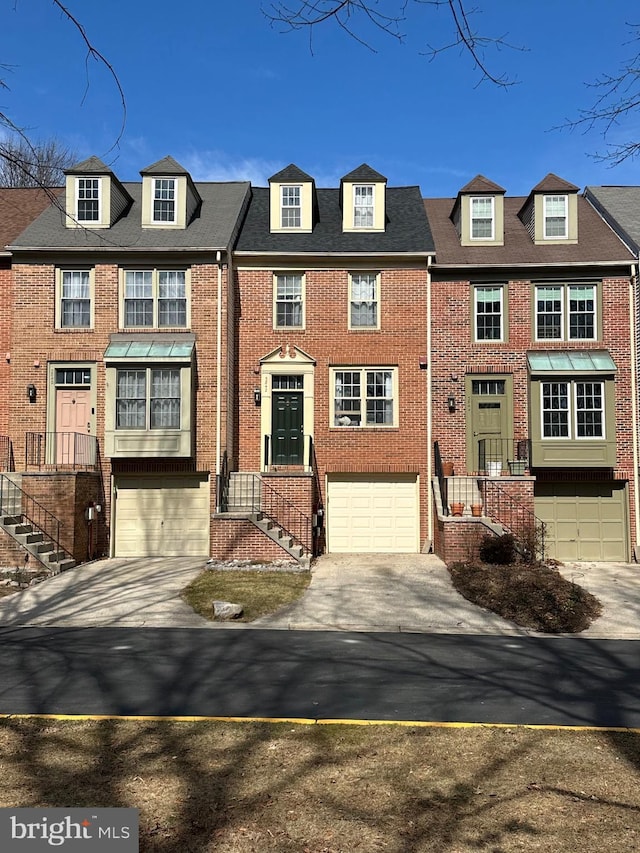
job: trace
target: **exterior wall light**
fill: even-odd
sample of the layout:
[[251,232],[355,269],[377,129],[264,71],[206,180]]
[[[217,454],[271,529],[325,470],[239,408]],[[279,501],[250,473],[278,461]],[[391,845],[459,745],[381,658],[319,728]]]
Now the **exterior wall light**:
[[261,391],[259,388],[255,388],[253,393],[254,401],[255,405],[258,406],[261,404]]
[[27,387],[27,397],[30,403],[35,403],[37,395],[36,386],[33,384],[28,384]]
[[449,395],[448,398],[447,402],[448,406],[450,412],[455,412],[456,410],[456,400],[454,395]]

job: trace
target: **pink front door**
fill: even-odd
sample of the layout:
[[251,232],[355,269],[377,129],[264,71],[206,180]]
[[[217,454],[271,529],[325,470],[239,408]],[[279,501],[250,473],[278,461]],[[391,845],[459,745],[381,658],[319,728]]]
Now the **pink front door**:
[[92,454],[91,445],[77,434],[84,436],[90,434],[92,418],[91,407],[91,391],[79,389],[63,389],[59,388],[56,392],[56,434],[55,461],[59,464],[89,464],[94,461],[87,457]]

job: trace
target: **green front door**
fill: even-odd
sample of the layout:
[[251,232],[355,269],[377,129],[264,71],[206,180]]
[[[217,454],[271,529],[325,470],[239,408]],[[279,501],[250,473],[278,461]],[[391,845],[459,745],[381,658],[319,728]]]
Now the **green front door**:
[[301,465],[303,461],[303,396],[302,392],[286,391],[275,391],[273,397],[272,434],[273,447],[272,456],[272,465]]
[[[468,471],[481,473],[488,470],[490,462],[499,464],[502,469],[506,469],[509,450],[507,439],[513,438],[512,421],[511,376],[481,378],[476,376],[468,376],[466,389],[467,407],[467,449]],[[495,469],[491,473],[498,473]]]

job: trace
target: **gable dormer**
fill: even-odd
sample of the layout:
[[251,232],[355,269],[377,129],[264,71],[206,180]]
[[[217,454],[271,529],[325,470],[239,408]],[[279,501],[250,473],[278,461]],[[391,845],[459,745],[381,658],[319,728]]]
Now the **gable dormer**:
[[131,197],[112,171],[97,157],[93,156],[64,171],[66,178],[65,226],[69,228],[110,228],[131,202]]
[[535,244],[569,244],[578,242],[577,201],[578,187],[550,172],[539,184],[534,187],[518,214]]
[[504,189],[481,175],[477,176],[459,191],[451,214],[451,218],[456,227],[462,246],[502,246],[504,242]]
[[313,229],[314,219],[314,212],[316,207],[314,179],[294,165],[291,164],[269,179],[270,195],[270,229],[271,233],[280,232],[311,233]]
[[362,165],[341,179],[341,196],[343,227],[343,232],[385,232],[386,218],[386,187],[387,179],[366,164]]
[[185,229],[194,217],[201,204],[201,198],[189,174],[174,158],[167,156],[141,171],[142,181],[142,228],[162,228]]

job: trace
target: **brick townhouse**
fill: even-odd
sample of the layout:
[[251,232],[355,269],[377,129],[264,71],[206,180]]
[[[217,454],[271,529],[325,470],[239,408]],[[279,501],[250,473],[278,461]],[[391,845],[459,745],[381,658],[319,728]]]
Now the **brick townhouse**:
[[436,260],[430,275],[432,437],[435,451],[434,516],[430,519],[436,551],[447,559],[463,557],[474,538],[500,524],[521,536],[544,523],[547,555],[563,560],[629,560],[638,543],[636,412],[634,348],[634,257],[573,184],[550,173],[525,197],[509,197],[501,187],[480,175],[462,188],[455,199],[427,199],[425,204],[436,247]]
[[[255,187],[234,255],[239,297],[236,401],[238,430],[237,455],[228,458],[230,476],[214,534],[220,552],[235,553],[241,544],[247,556],[285,556],[283,546],[296,555],[325,548],[332,552],[417,552],[428,546],[427,513],[428,494],[426,285],[428,260],[434,249],[419,187],[388,187],[384,177],[364,163],[341,180],[339,187],[317,188],[313,178],[292,164],[269,179],[269,187]],[[247,508],[260,509],[264,515],[258,528],[259,515],[247,520]]]
[[122,556],[210,555],[210,509],[216,505],[215,486],[223,447],[233,446],[235,407],[230,401],[235,307],[231,249],[249,197],[249,183],[198,183],[170,156],[141,171],[141,181],[124,183],[98,158],[92,157],[67,171],[65,191],[13,243],[13,303],[8,394],[7,433],[13,445],[15,475],[33,510],[43,506],[60,523],[60,546],[77,561],[103,554]]

